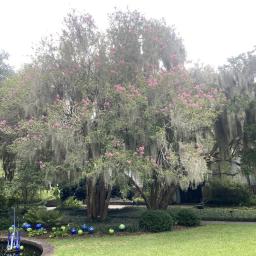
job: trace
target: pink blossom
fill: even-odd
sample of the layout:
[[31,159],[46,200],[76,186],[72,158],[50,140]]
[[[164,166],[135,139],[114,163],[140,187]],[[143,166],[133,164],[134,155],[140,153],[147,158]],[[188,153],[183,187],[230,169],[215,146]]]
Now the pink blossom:
[[118,84],[114,86],[116,92],[121,93],[122,93],[126,90],[124,86],[120,84]]
[[105,155],[106,157],[111,158],[115,155],[111,152],[106,152]]
[[32,118],[31,119],[30,118],[28,122],[30,126],[31,125],[32,125],[34,121]]
[[144,145],[140,146],[137,150],[137,151],[141,157],[142,156],[144,155]]
[[110,108],[111,104],[109,101],[105,101],[104,104],[104,108],[106,109]]
[[149,87],[154,88],[158,85],[158,81],[156,79],[152,78],[151,78],[147,80],[147,83]]
[[110,50],[112,54],[115,54],[116,53],[116,49],[115,48],[111,48]]
[[111,73],[113,74],[117,74],[118,72],[114,70],[110,70]]
[[45,167],[45,163],[44,165],[43,161],[39,160],[41,161],[38,161],[38,162],[40,169],[44,168]]
[[88,98],[84,98],[82,101],[83,104],[86,108],[91,102]]
[[54,128],[61,128],[61,124],[59,122],[55,122],[52,126]]
[[58,93],[55,98],[55,102],[59,102],[60,101],[60,97]]

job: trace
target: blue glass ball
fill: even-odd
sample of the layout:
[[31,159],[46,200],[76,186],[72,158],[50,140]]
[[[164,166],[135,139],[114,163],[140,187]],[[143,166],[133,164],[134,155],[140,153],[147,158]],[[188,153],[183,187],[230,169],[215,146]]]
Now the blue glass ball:
[[93,234],[95,229],[93,228],[95,227],[92,226],[88,227],[88,232],[91,234]]
[[82,224],[84,225],[81,225],[81,229],[85,232],[88,231],[88,226],[86,224]]
[[31,224],[26,223],[28,224],[26,224],[26,229],[31,228],[32,228]]
[[20,251],[20,246],[18,245],[15,247],[16,251]]
[[35,229],[38,230],[43,228],[42,224],[38,223],[37,225],[36,223]]
[[23,223],[22,226],[23,229],[28,229],[26,227],[28,223]]
[[77,229],[76,228],[72,228],[70,231],[72,235],[76,235],[77,233]]

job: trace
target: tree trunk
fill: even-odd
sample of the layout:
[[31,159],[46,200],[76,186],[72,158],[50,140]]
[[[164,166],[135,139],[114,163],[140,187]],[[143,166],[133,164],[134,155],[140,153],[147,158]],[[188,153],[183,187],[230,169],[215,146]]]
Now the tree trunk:
[[157,179],[155,175],[154,180],[154,181],[151,185],[150,193],[149,197],[147,197],[143,190],[142,190],[136,182],[130,176],[130,179],[132,183],[135,187],[138,192],[144,200],[146,205],[147,209],[157,210],[158,209],[167,209],[168,206],[171,198],[174,194],[176,190],[176,186],[172,185],[166,186],[162,186]]
[[94,220],[98,220],[102,221],[106,219],[108,211],[108,209],[111,193],[111,189],[112,189],[110,185],[106,185],[103,177],[101,175],[96,181],[92,178],[88,178],[87,187],[87,214],[90,219]]
[[154,186],[152,186],[150,193],[150,200],[149,198],[150,203],[148,208],[151,209],[157,210],[158,209],[162,209],[166,210],[167,209],[171,198],[174,194],[176,190],[176,186],[172,185],[165,186],[161,187],[161,184],[157,183],[159,182],[154,182]]
[[5,147],[3,150],[2,157],[3,163],[3,167],[5,174],[5,179],[9,181],[13,181],[12,180],[14,176],[14,172],[16,167],[15,160],[15,154],[8,152]]

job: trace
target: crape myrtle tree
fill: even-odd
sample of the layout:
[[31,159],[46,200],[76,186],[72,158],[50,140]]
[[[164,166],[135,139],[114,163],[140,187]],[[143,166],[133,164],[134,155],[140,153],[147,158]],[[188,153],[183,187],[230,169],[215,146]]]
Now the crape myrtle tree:
[[112,186],[117,184],[125,188],[129,182],[134,186],[144,199],[148,209],[166,209],[171,197],[177,188],[186,189],[190,186],[194,187],[203,182],[207,174],[207,166],[204,158],[212,145],[211,127],[221,110],[225,100],[221,91],[212,84],[198,82],[184,67],[185,53],[182,41],[173,28],[166,25],[164,21],[147,19],[136,11],[116,11],[109,16],[110,25],[105,34],[99,33],[91,16],[87,14],[78,15],[74,12],[68,15],[65,21],[66,26],[57,40],[44,40],[37,52],[32,66],[34,75],[30,81],[32,87],[29,106],[25,117],[16,128],[18,136],[13,143],[13,149],[19,162],[23,157],[37,164],[39,169],[46,174],[57,168],[75,177],[74,173],[84,173],[87,178],[86,186],[87,194],[87,210],[89,218],[104,220],[107,215]]

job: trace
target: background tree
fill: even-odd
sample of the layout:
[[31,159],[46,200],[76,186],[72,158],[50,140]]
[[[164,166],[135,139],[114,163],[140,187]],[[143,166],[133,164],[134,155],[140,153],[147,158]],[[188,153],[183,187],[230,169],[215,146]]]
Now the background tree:
[[1,50],[0,51],[0,82],[7,78],[9,76],[14,73],[13,70],[9,64],[7,64],[8,59],[9,55],[5,51]]

